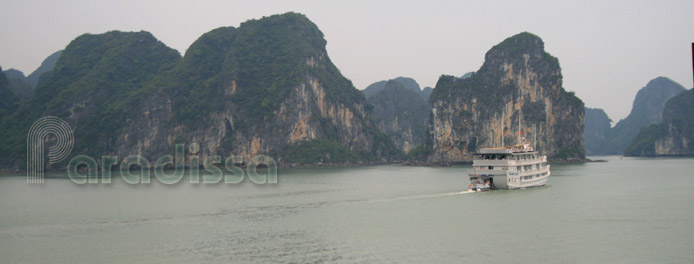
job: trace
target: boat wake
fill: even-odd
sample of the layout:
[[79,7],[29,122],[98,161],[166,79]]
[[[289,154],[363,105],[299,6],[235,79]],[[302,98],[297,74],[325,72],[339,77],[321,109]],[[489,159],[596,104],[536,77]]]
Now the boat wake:
[[416,195],[412,196],[408,196],[389,198],[379,199],[369,201],[371,202],[382,202],[401,201],[406,200],[421,199],[425,199],[441,197],[460,195],[474,193],[476,192],[466,191],[442,193],[434,194]]

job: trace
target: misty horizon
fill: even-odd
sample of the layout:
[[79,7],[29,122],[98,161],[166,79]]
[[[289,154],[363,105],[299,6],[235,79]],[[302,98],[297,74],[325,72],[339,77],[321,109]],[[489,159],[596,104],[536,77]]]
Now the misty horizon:
[[62,49],[73,39],[82,34],[98,34],[113,30],[128,31],[148,31],[165,44],[184,54],[189,45],[204,33],[222,26],[238,27],[243,21],[292,11],[304,14],[320,28],[328,42],[328,55],[345,76],[361,91],[372,83],[401,76],[414,78],[421,87],[434,87],[440,75],[461,76],[468,72],[477,71],[483,62],[485,54],[492,46],[510,36],[526,31],[541,36],[548,52],[560,60],[565,90],[575,92],[587,107],[604,109],[614,124],[628,115],[636,92],[657,76],[667,77],[687,88],[692,88],[692,76],[690,46],[694,30],[685,11],[694,5],[684,1],[665,3],[616,3],[566,4],[560,5],[538,1],[526,4],[496,3],[447,4],[447,8],[417,2],[363,3],[356,5],[315,3],[306,1],[298,3],[249,4],[221,3],[181,4],[167,7],[166,12],[156,12],[164,4],[108,3],[81,3],[90,12],[78,12],[63,3],[44,2],[39,5],[21,2],[2,2],[3,22],[0,33],[7,40],[0,45],[0,65],[4,70],[15,68],[27,75],[37,68],[43,59],[54,52]]

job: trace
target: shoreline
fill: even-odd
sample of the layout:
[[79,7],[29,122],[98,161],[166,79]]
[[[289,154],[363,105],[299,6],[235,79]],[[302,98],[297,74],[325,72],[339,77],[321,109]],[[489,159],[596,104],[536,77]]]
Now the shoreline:
[[[350,162],[328,163],[315,163],[311,164],[293,163],[282,163],[277,165],[277,169],[290,169],[321,168],[345,168],[373,166],[394,165],[417,167],[449,167],[462,165],[467,166],[471,165],[473,161],[442,161],[438,162],[418,161],[394,161],[392,162],[362,162],[354,163]],[[586,159],[572,159],[566,160],[560,159],[552,160],[548,160],[548,163],[553,164],[579,164],[597,162],[608,162],[605,160],[600,159],[594,160],[584,158]],[[27,170],[22,170],[18,169],[14,170],[10,169],[0,169],[0,175],[25,174]],[[45,173],[66,173],[68,170],[49,170]],[[237,167],[245,169],[248,166],[243,165]],[[173,168],[167,168],[165,171],[173,170]],[[188,170],[191,168],[187,166],[183,169]],[[112,170],[112,172],[121,171],[117,169]],[[80,172],[85,172],[87,171],[80,170]],[[201,166],[200,170],[204,170]]]

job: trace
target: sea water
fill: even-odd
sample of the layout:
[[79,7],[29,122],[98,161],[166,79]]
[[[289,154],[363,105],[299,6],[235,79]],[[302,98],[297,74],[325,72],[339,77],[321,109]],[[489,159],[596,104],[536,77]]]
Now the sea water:
[[0,176],[0,263],[334,263],[668,263],[694,262],[694,158],[624,158],[609,156],[606,162],[578,164],[551,164],[552,174],[546,186],[519,190],[501,190],[479,193],[467,193],[469,166],[440,167],[374,166],[346,168],[279,169],[278,184],[257,185],[247,181],[239,184],[191,184],[185,181],[174,185],[157,183],[131,185],[116,179],[110,184],[77,185],[63,175],[49,175],[44,184],[27,184],[24,175]]

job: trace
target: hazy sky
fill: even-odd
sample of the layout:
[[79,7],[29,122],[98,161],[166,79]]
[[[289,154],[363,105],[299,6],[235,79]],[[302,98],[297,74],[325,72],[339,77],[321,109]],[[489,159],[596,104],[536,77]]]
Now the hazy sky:
[[352,80],[358,89],[363,89],[370,83],[399,76],[413,77],[423,86],[434,86],[440,74],[459,75],[479,69],[488,50],[503,39],[523,31],[531,32],[543,38],[547,52],[559,58],[564,78],[564,88],[575,93],[590,107],[604,108],[615,123],[629,113],[636,91],[658,76],[666,76],[688,88],[692,88],[692,63],[691,44],[694,40],[694,1],[431,1],[141,1],[124,1],[0,0],[0,65],[3,69],[16,68],[28,75],[50,54],[65,47],[72,39],[84,33],[101,33],[112,30],[152,32],[157,38],[183,54],[189,45],[204,33],[221,26],[237,26],[245,20],[291,11],[303,13],[321,29],[327,39],[329,56],[346,77]]

